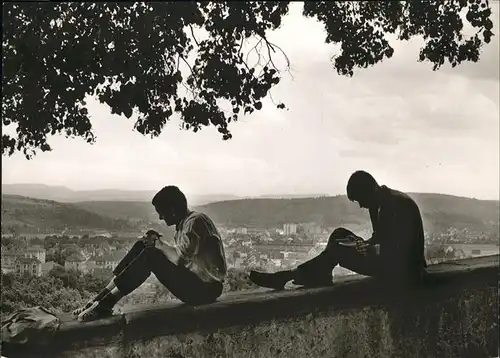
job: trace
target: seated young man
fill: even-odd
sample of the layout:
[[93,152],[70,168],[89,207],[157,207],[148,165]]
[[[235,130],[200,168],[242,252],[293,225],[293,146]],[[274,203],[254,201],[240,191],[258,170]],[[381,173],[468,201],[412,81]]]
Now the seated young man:
[[153,199],[152,203],[160,217],[168,226],[175,225],[177,231],[174,237],[175,247],[158,240],[161,235],[150,229],[141,240],[137,241],[113,271],[114,277],[103,291],[83,307],[72,312],[82,321],[91,320],[111,315],[113,307],[121,298],[135,290],[153,273],[164,286],[174,295],[182,301],[188,304],[195,305],[205,304],[213,302],[221,295],[227,268],[224,250],[220,235],[212,220],[205,214],[188,210],[186,196],[175,186],[166,186],[157,193]]
[[424,234],[422,220],[418,206],[408,195],[385,186],[380,186],[368,172],[358,171],[351,175],[347,185],[347,195],[349,200],[357,202],[361,208],[368,209],[373,228],[373,236],[366,241],[343,228],[336,229],[331,235],[324,251],[316,257],[300,265],[296,269],[271,273],[266,273],[251,271],[249,279],[259,286],[277,289],[283,289],[286,283],[293,280],[294,284],[312,287],[332,284],[332,270],[337,264],[362,275],[374,276],[410,285],[420,282],[427,267],[424,256]]

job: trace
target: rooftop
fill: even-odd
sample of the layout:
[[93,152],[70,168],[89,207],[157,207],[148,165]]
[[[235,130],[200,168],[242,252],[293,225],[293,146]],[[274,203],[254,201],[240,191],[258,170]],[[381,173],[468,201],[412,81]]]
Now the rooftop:
[[27,248],[27,252],[28,251],[34,252],[45,251],[44,247],[43,247],[39,245],[33,245],[35,246],[31,246]]
[[84,255],[75,255],[77,254],[69,256],[66,260],[66,262],[84,262],[85,260],[86,259],[82,256]]
[[37,263],[41,264],[41,260],[40,262],[37,258],[23,257],[18,257],[16,261],[20,263],[27,264]]

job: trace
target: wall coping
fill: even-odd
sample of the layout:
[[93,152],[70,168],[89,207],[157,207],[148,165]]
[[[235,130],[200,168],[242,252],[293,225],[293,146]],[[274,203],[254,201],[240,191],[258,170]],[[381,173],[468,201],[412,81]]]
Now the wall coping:
[[198,332],[207,332],[227,327],[250,325],[265,321],[298,317],[307,317],[323,311],[352,309],[368,306],[407,305],[430,298],[435,299],[439,296],[446,298],[458,293],[465,287],[478,287],[485,284],[497,286],[500,255],[488,256],[445,262],[429,266],[427,283],[421,287],[409,289],[389,287],[373,278],[357,275],[349,276],[336,280],[331,287],[311,288],[295,288],[278,291],[262,289],[224,294],[219,300],[212,304],[195,307],[189,306],[177,301],[155,305],[141,305],[106,319],[83,323],[73,320],[69,315],[61,316],[62,323],[54,338],[54,344],[50,347],[55,353],[70,350],[110,345],[116,343],[150,339],[155,337]]

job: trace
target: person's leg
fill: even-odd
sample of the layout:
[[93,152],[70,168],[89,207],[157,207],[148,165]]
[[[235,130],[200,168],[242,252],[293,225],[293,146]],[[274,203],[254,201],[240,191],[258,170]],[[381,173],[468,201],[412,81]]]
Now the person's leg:
[[[202,280],[194,273],[185,267],[174,264],[166,258],[166,256],[159,250],[152,250],[149,254],[150,266],[151,270],[162,284],[176,297],[183,302],[192,305],[198,305],[212,303],[222,294],[223,284],[219,282],[206,282]],[[120,287],[120,281],[116,284]]]
[[379,276],[381,273],[381,266],[379,257],[374,249],[368,250],[366,255],[360,253],[356,247],[360,244],[374,247],[364,240],[345,229],[341,228],[334,231],[330,238],[327,246],[323,253],[319,256],[318,263],[313,260],[305,263],[297,268],[297,277],[295,280],[295,284],[313,285],[319,272],[328,272],[331,276],[331,272],[337,264],[358,274],[369,276]]
[[100,299],[95,299],[93,304],[79,315],[79,319],[84,320],[98,318],[109,314],[118,300],[132,292],[142,284],[149,276],[152,271],[162,284],[178,298],[185,303],[194,304],[203,304],[213,302],[219,297],[222,292],[222,283],[207,283],[203,281],[185,267],[178,266],[169,261],[165,255],[158,249],[154,247],[146,247],[142,241],[138,241],[120,263],[114,271],[116,276],[112,281],[114,286],[110,285],[99,294]]
[[352,271],[358,274],[369,276],[379,276],[381,272],[380,268],[380,261],[378,255],[373,251],[365,255],[362,254],[357,251],[356,247],[346,247],[339,244],[336,250],[338,261],[339,266],[343,267]]
[[[95,297],[82,307],[73,311],[74,316],[79,316],[83,312],[91,307],[95,302],[99,302],[104,298],[108,296],[113,292],[115,299],[119,300],[120,292],[117,291],[115,282],[115,278],[137,258],[142,253],[145,248],[145,244],[141,241],[137,241],[127,253],[120,261],[116,267],[113,271],[114,276],[103,290]],[[140,275],[138,280],[141,280],[145,273],[141,270],[137,271],[133,272]],[[102,316],[106,313],[110,315],[113,312],[109,311],[110,312],[102,312]],[[145,279],[149,276],[149,272]]]
[[295,284],[310,286],[322,286],[332,284],[332,270],[339,262],[339,258],[345,250],[355,250],[355,247],[346,247],[340,246],[339,242],[348,242],[363,241],[361,238],[357,237],[349,230],[342,228],[337,228],[330,236],[327,246],[323,252],[314,258],[298,266],[296,269],[276,272],[271,274],[251,271],[250,276],[250,280],[259,286],[277,289],[283,289],[286,283],[293,280]]
[[[327,245],[324,251],[314,258],[302,264],[297,267],[297,276],[296,281],[301,281],[302,278],[306,279],[310,281],[320,277],[321,281],[326,276],[331,282],[332,271],[337,264],[339,264],[340,257],[344,254],[345,251],[354,251],[355,249],[354,244],[359,241],[363,241],[363,239],[357,236],[349,230],[342,228],[338,228],[333,231],[328,240]],[[342,244],[351,246],[344,246]]]

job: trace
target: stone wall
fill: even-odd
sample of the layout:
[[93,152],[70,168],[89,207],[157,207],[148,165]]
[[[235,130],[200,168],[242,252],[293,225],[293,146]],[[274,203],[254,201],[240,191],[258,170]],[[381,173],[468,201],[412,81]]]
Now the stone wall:
[[498,357],[498,267],[499,255],[488,257],[462,260],[435,265],[429,268],[430,276],[426,285],[417,289],[394,289],[369,278],[351,277],[328,288],[287,290],[279,292],[262,290],[228,295],[214,304],[192,308],[178,303],[153,307],[142,307],[105,320],[87,323],[65,322],[49,347],[38,349],[35,356],[68,357],[127,357],[246,357],[250,358],[291,357]]

